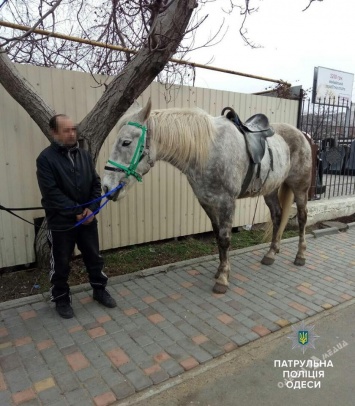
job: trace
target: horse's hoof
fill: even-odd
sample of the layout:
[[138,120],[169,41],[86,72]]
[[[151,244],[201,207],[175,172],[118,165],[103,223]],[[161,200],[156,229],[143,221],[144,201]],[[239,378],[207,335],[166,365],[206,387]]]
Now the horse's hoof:
[[261,261],[262,264],[264,265],[268,265],[268,266],[273,264],[275,260],[274,258],[269,258],[271,257],[264,256],[262,260]]
[[304,266],[306,261],[305,258],[297,257],[296,256],[294,263],[295,265],[300,266]]
[[228,287],[226,285],[218,284],[220,283],[215,283],[214,287],[213,288],[213,292],[217,294],[222,294],[226,293]]

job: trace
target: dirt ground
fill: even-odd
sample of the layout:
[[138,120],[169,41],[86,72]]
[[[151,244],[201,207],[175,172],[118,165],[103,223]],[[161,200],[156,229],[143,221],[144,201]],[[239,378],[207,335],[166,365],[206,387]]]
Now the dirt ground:
[[[115,250],[104,254],[105,260],[105,266],[104,271],[108,277],[117,276],[160,265],[167,264],[210,254],[217,253],[217,246],[212,233],[208,233],[198,236],[185,238],[177,250],[175,240],[174,254],[172,254],[171,242],[164,241],[150,244],[144,249],[137,250],[136,247]],[[36,294],[49,291],[50,285],[48,278],[48,270],[43,270],[39,269],[34,266],[28,266],[30,267],[18,270],[0,269],[0,302],[3,302]],[[88,282],[87,275],[83,262],[80,257],[72,260],[69,282],[70,286],[73,286]],[[240,248],[257,244],[262,242],[258,239],[249,238],[249,241],[239,241],[243,244],[235,244],[232,249]],[[355,213],[353,215],[332,220],[346,223],[355,222]],[[320,223],[312,227],[313,230],[325,227]],[[200,246],[196,248],[196,240]],[[203,249],[204,245],[206,250]]]

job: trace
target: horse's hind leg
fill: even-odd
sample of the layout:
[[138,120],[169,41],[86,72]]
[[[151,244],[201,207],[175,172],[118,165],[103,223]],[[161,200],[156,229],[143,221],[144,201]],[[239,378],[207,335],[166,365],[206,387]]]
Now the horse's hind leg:
[[279,252],[280,240],[280,236],[278,232],[280,227],[282,212],[279,200],[278,194],[278,190],[277,190],[268,195],[264,196],[265,203],[266,203],[270,211],[272,223],[272,239],[271,244],[269,250],[266,254],[261,261],[262,264],[267,265],[272,265],[275,260],[275,255]]
[[296,206],[297,206],[297,215],[299,227],[299,240],[298,251],[294,263],[296,265],[302,266],[305,265],[305,252],[306,250],[305,231],[307,219],[307,209],[308,193],[308,189],[305,191],[298,191],[294,190]]
[[220,263],[217,272],[215,276],[216,280],[213,290],[214,293],[223,294],[226,292],[229,284],[228,282],[230,271],[229,250],[231,238],[231,232],[235,207],[235,203],[232,199],[230,202],[225,203],[218,208],[205,205],[206,204],[201,204],[211,221],[213,229],[217,242],[218,246]]

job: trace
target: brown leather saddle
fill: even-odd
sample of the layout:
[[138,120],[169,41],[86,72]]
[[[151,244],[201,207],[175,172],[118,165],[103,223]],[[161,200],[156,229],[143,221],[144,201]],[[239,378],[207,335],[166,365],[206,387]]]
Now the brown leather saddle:
[[[226,118],[230,120],[238,129],[243,134],[250,159],[248,171],[243,183],[239,197],[243,196],[248,188],[252,180],[254,172],[254,168],[257,166],[256,180],[260,178],[260,168],[261,162],[265,154],[267,143],[267,138],[273,136],[275,132],[273,128],[270,125],[267,116],[263,114],[256,114],[251,117],[245,122],[243,123],[233,108],[225,107],[222,111],[221,115],[223,116],[227,110]],[[270,170],[273,170],[272,150],[268,147],[271,162],[270,163]]]

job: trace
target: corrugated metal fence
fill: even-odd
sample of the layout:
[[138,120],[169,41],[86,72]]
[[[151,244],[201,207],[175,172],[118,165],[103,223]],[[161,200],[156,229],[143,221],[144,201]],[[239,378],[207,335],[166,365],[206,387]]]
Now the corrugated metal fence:
[[[184,175],[170,165],[160,161],[144,179],[143,184],[137,184],[124,199],[116,203],[110,202],[99,216],[101,249],[103,250],[209,231],[211,227],[209,220],[196,199]],[[6,207],[31,207],[40,205],[40,193],[37,185],[35,163],[36,158],[42,149],[49,145],[47,140],[25,111],[8,95],[4,89],[0,87],[0,204]],[[154,109],[176,107],[199,107],[216,116],[220,114],[223,107],[230,106],[234,108],[243,120],[258,112],[266,114],[272,122],[285,122],[296,125],[298,105],[295,101],[200,88],[178,87],[168,90],[154,82],[137,101],[142,105],[151,97]],[[89,112],[104,91],[103,87],[98,87],[91,75],[83,73],[21,65],[17,68],[46,101],[52,105],[57,112],[66,113],[78,122]],[[35,262],[34,245],[35,231],[34,227],[0,210],[0,268]],[[256,199],[249,199],[238,200],[234,226],[250,224],[254,214]],[[101,175],[115,137],[115,128],[102,147],[96,169]],[[267,209],[263,199],[259,199],[255,220],[256,224],[267,219]],[[18,213],[30,221],[44,214],[40,211]],[[96,80],[101,81],[106,78],[98,76]]]

